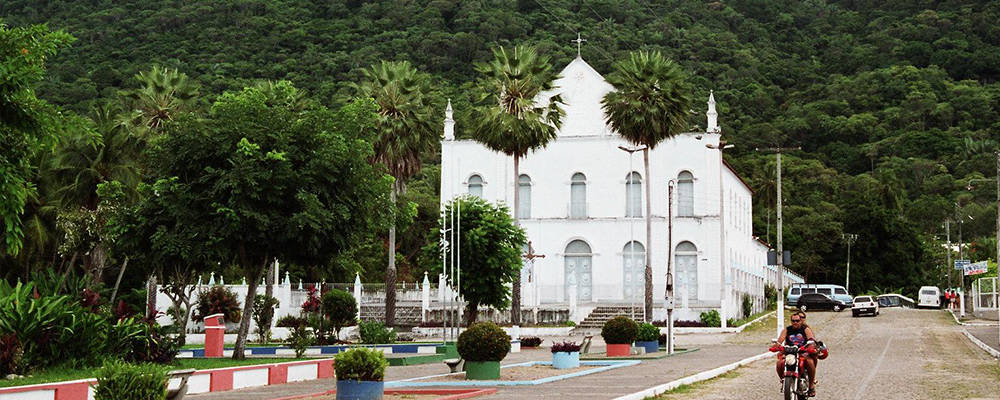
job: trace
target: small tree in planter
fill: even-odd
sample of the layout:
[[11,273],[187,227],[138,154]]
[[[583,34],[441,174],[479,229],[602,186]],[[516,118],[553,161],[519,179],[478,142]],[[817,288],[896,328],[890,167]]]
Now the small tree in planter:
[[457,350],[466,363],[466,380],[482,380],[499,379],[500,373],[500,361],[505,358],[511,348],[510,338],[498,325],[491,323],[482,323],[473,326],[458,336]]
[[646,353],[657,353],[659,345],[658,341],[660,334],[659,328],[649,323],[643,323],[638,326],[638,331],[636,341],[636,346],[644,348]]
[[629,356],[631,345],[637,337],[638,329],[636,322],[625,316],[618,316],[606,322],[602,329],[601,334],[607,345],[607,357],[622,357]]
[[553,343],[551,350],[553,357],[552,366],[557,369],[567,369],[576,368],[580,366],[579,353],[581,346],[573,342],[566,341],[559,343]]
[[335,341],[339,339],[339,333],[342,328],[354,325],[356,320],[357,312],[357,304],[352,294],[345,291],[335,289],[322,295],[322,299],[323,311],[327,319],[331,322],[335,332]]
[[355,348],[336,354],[334,363],[337,386],[336,400],[375,400],[383,398],[385,368],[389,365],[384,353],[376,349]]

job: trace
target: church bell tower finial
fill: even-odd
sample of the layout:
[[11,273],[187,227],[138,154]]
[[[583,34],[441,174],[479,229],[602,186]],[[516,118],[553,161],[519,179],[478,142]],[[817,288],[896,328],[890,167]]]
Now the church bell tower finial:
[[708,102],[707,123],[707,127],[706,132],[711,133],[722,133],[718,125],[718,114],[716,110],[716,102],[714,98],[714,91],[710,91],[710,96]]
[[445,140],[454,140],[454,128],[455,122],[453,118],[453,111],[450,98],[448,102],[445,112],[446,117],[444,123],[444,136]]

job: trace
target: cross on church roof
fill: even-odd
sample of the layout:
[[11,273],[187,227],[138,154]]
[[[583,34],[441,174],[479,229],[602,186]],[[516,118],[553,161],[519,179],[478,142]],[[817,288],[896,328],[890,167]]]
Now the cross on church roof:
[[578,33],[578,38],[574,40],[571,40],[571,42],[575,42],[577,44],[578,50],[578,58],[581,58],[581,47],[582,43],[587,41],[586,39],[582,39],[582,38],[579,32]]
[[545,258],[545,255],[537,254],[534,251],[531,240],[528,243],[528,252],[523,255],[523,257],[530,261],[532,261],[536,258]]

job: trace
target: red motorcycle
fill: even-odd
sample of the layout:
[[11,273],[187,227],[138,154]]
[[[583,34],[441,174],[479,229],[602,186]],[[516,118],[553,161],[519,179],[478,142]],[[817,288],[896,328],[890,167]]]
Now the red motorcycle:
[[809,385],[806,379],[807,375],[804,364],[806,357],[817,353],[816,346],[809,346],[815,343],[811,340],[802,346],[788,345],[780,345],[776,343],[776,340],[772,339],[773,344],[769,350],[778,353],[783,356],[784,365],[783,382],[783,387],[782,391],[785,400],[806,400],[808,396]]

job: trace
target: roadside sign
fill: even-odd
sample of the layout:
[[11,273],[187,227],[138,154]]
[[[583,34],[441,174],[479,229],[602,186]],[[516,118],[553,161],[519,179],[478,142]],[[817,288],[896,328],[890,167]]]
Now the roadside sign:
[[965,271],[964,275],[968,276],[973,275],[986,273],[988,269],[988,265],[987,261],[982,261],[977,263],[969,264],[965,265]]
[[954,269],[959,270],[965,270],[967,265],[971,265],[969,260],[954,260]]

